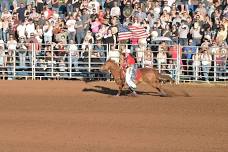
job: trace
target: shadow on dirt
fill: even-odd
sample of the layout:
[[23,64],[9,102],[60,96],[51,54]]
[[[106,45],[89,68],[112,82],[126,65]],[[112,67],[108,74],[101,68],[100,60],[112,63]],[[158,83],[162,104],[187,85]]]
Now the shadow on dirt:
[[[102,86],[94,86],[94,88],[85,88],[81,91],[86,92],[95,92],[103,94],[111,95],[115,96],[117,94],[118,90],[109,88]],[[149,92],[137,91],[137,94],[140,95],[146,95],[159,96],[158,92]],[[121,96],[127,96],[131,93],[130,90],[126,90],[126,89],[122,91]]]

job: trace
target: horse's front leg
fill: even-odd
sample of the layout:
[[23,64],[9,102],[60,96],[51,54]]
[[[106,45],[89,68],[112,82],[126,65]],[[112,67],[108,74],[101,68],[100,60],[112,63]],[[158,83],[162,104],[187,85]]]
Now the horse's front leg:
[[119,84],[119,89],[117,94],[116,95],[116,96],[120,96],[124,85],[123,84]]

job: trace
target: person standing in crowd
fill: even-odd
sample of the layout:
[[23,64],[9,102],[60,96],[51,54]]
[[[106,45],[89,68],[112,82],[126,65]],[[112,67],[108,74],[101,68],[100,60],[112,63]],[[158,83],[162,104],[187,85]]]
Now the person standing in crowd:
[[[68,55],[68,66],[71,72],[73,71],[73,70],[73,68],[76,73],[77,72],[79,71],[78,63],[80,55],[78,48],[78,47],[76,44],[75,45],[73,40],[70,40],[70,44],[68,46],[68,52],[69,50]],[[73,66],[74,68],[73,67],[72,69],[72,64]]]
[[58,14],[59,12],[59,0],[52,0],[52,9],[56,11]]
[[222,49],[218,49],[216,53],[215,52],[215,57],[214,61],[215,59],[216,73],[216,79],[219,79],[219,77],[222,77],[225,72],[226,68],[225,65],[226,67],[226,62],[227,58],[225,53],[227,52],[223,52]]
[[81,44],[85,35],[84,32],[83,23],[81,19],[81,16],[79,15],[77,16],[76,17],[76,21],[75,25],[76,31],[77,44]]
[[24,22],[25,20],[25,16],[26,6],[25,8],[24,3],[20,3],[20,8],[17,9],[17,12],[19,21]]
[[8,55],[12,56],[15,52],[16,51],[17,41],[15,40],[13,35],[9,35],[9,39],[7,43],[8,52],[7,50],[8,54]]
[[34,24],[32,19],[29,19],[29,23],[27,24],[25,29],[26,37],[29,38],[30,38],[30,34],[35,32],[35,24]]
[[180,45],[185,46],[186,46],[188,42],[188,38],[189,28],[185,23],[187,23],[183,20],[182,19],[181,24],[179,28],[179,39]]
[[2,29],[3,41],[6,43],[8,41],[9,27],[9,23],[8,19],[4,19],[2,23]]
[[192,66],[193,64],[193,76],[194,80],[198,80],[199,79],[199,75],[201,64],[201,55],[199,51],[197,50],[195,54],[193,54],[192,58],[193,62]]
[[144,67],[153,68],[153,52],[152,52],[150,47],[146,47],[148,48],[145,50],[143,59],[144,61],[143,60],[144,64]]
[[95,9],[96,14],[98,14],[100,8],[100,4],[101,3],[97,2],[97,0],[91,0],[88,5],[88,8],[90,12],[91,15]]
[[202,66],[202,70],[204,78],[205,81],[209,82],[209,72],[211,67],[212,57],[207,50],[208,50],[207,46],[206,48],[203,48],[202,51],[201,58]]
[[7,57],[6,56],[5,51],[2,45],[0,45],[0,74],[3,78],[4,80],[5,78],[5,69],[7,61]]
[[165,49],[161,48],[158,53],[156,58],[157,60],[157,61],[159,72],[161,72],[161,71],[166,69],[167,59],[167,53],[163,50]]
[[48,42],[52,42],[53,30],[53,26],[49,23],[51,22],[46,21],[45,26],[44,24],[43,29],[44,35],[43,33],[44,39],[44,43],[47,44]]
[[26,60],[27,48],[25,42],[26,44],[25,37],[24,36],[20,36],[19,38],[19,42],[17,46],[18,53],[19,57],[19,66],[24,67],[26,66]]
[[193,27],[191,28],[190,33],[192,36],[193,45],[198,46],[201,44],[202,35],[201,34],[201,29],[198,22],[195,22]]
[[[43,10],[44,4],[43,0],[36,0],[36,5],[37,11],[40,15]],[[50,7],[50,6],[49,5],[49,7]]]
[[191,73],[189,72],[193,69],[191,68],[192,66],[192,62],[193,64],[192,58],[193,54],[196,54],[197,48],[194,44],[192,39],[190,39],[188,43],[188,46],[183,47],[183,56],[182,56],[184,60],[183,59],[183,63],[185,66],[185,71],[187,72],[184,72],[188,75]]
[[115,17],[120,17],[121,13],[121,11],[119,7],[117,2],[115,0],[114,5],[111,9],[111,13],[110,14],[112,17],[117,16]]
[[68,34],[67,38],[68,36],[68,41],[73,40],[75,43],[76,28],[75,30],[76,21],[73,16],[70,16],[70,17],[66,22]]
[[67,9],[67,15],[69,15],[73,13],[74,8],[72,4],[72,0],[65,0],[65,2]]

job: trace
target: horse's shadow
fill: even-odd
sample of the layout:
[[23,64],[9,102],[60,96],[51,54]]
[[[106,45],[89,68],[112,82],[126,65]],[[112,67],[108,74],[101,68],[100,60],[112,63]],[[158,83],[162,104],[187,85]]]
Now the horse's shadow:
[[[97,92],[97,93],[109,95],[114,96],[118,93],[118,90],[109,88],[102,86],[94,86],[94,88],[85,88],[81,91],[86,92]],[[158,96],[160,95],[156,92],[151,92],[137,91],[137,94],[140,95],[149,95]],[[130,90],[128,90],[124,89],[123,91],[122,89],[121,96],[127,96],[131,93]]]

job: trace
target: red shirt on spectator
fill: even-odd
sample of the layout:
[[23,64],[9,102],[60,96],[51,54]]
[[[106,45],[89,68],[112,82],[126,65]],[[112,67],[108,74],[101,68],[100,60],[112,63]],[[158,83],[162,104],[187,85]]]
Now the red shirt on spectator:
[[[173,45],[175,46],[171,46],[169,49],[169,54],[170,54],[172,59],[174,60],[178,60],[177,59],[178,45]],[[182,48],[180,46],[179,48],[180,52],[179,52],[181,56],[181,54],[182,50],[181,52]]]

